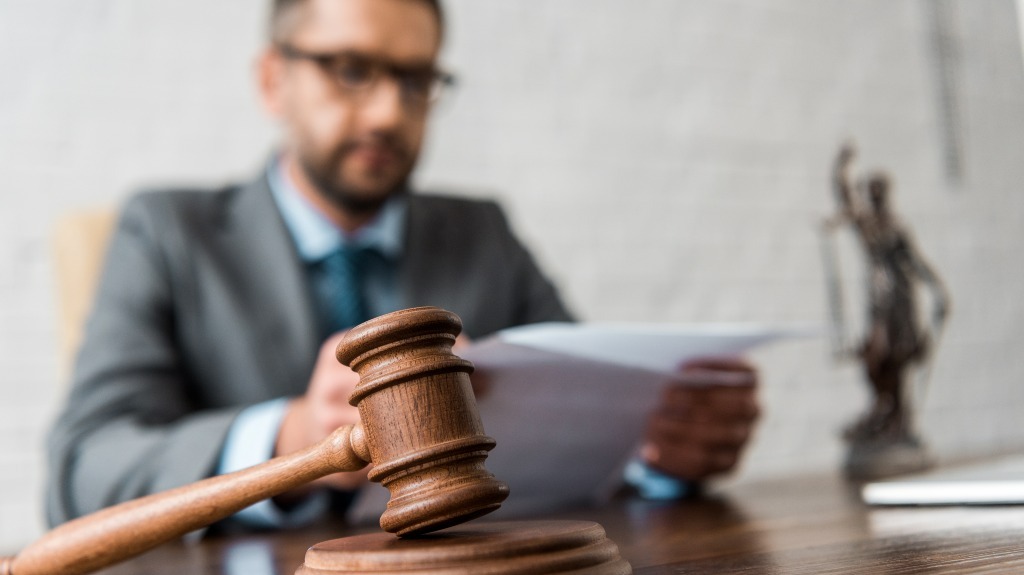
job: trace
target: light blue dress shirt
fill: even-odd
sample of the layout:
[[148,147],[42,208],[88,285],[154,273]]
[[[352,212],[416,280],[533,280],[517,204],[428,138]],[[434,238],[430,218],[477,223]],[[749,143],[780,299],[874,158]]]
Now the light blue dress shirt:
[[300,194],[279,162],[275,162],[270,166],[268,176],[273,197],[296,247],[300,259],[307,264],[315,264],[343,247],[372,248],[383,256],[385,260],[375,262],[364,270],[362,279],[367,307],[371,317],[398,310],[400,303],[399,287],[395,262],[402,256],[404,240],[404,223],[407,206],[403,196],[399,195],[387,201],[375,219],[352,235],[346,235]]

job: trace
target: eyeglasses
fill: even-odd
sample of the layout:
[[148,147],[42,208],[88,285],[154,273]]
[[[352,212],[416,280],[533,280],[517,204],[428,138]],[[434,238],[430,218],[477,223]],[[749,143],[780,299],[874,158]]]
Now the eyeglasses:
[[370,92],[376,87],[383,76],[390,76],[397,83],[402,99],[408,106],[423,107],[440,99],[444,92],[455,85],[455,77],[451,74],[430,66],[405,66],[381,60],[362,54],[350,51],[331,53],[308,52],[287,44],[279,44],[277,48],[281,55],[288,59],[312,61],[332,79],[341,90],[354,95],[364,95]]

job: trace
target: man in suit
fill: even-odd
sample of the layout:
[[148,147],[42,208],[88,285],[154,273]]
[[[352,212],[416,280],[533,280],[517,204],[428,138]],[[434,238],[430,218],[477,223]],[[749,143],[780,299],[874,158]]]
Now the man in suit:
[[[555,290],[511,231],[494,203],[412,194],[407,185],[420,151],[430,105],[449,79],[436,65],[443,34],[442,10],[435,0],[275,0],[272,15],[271,42],[259,61],[259,85],[266,108],[283,126],[282,148],[255,182],[213,191],[176,190],[139,195],[126,205],[114,237],[76,368],[71,397],[51,436],[48,510],[52,524],[111,504],[236,469],[303,448],[359,416],[346,400],[357,379],[331,357],[339,332],[371,316],[414,305],[438,305],[460,314],[470,339],[513,325],[571,318]],[[741,361],[693,364],[680,377],[702,385],[671,387],[651,420],[645,448],[646,471],[695,481],[733,467],[756,419],[755,372]],[[364,472],[335,475],[308,489],[245,510],[237,519],[255,525],[286,526],[319,514],[329,504],[326,492],[347,493],[365,482]]]

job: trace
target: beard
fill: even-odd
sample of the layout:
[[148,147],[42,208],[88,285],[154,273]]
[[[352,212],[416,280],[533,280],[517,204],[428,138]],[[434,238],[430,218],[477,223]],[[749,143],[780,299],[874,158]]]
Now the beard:
[[[363,139],[345,141],[339,146],[324,153],[317,153],[312,146],[301,146],[296,154],[298,164],[310,181],[324,198],[341,209],[356,215],[373,213],[379,210],[388,199],[406,191],[415,156],[408,147],[391,135],[374,135]],[[396,166],[391,173],[367,174],[370,183],[361,185],[345,174],[346,159],[365,145],[383,148],[396,158]]]

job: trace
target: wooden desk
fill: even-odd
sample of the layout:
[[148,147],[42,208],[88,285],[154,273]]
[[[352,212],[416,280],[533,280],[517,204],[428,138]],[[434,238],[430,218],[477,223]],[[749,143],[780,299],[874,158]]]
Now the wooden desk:
[[[1024,573],[1024,506],[921,508],[867,508],[857,499],[856,492],[836,478],[823,477],[736,487],[715,498],[667,505],[637,500],[622,500],[600,509],[553,513],[545,518],[584,519],[600,522],[639,575],[704,573],[727,574],[801,574]],[[368,530],[323,526],[294,532],[210,538],[195,546],[169,544],[133,561],[103,572],[107,575],[148,574],[290,575],[301,562],[306,548],[317,542]]]

